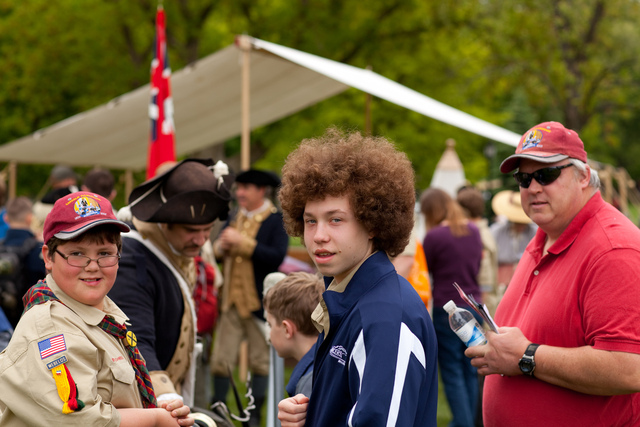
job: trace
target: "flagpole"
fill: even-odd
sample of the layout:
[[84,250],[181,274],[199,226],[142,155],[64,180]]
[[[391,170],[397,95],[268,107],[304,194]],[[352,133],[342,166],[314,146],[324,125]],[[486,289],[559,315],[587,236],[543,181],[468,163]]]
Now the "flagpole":
[[243,35],[236,38],[236,44],[242,52],[242,71],[241,94],[241,101],[242,103],[241,114],[241,170],[247,170],[250,166],[250,60],[251,42],[250,37]]

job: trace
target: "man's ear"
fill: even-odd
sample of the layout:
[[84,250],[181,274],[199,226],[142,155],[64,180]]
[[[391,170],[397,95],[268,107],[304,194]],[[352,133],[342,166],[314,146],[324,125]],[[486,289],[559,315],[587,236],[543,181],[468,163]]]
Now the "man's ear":
[[282,321],[283,327],[285,328],[285,332],[287,339],[291,339],[297,332],[297,328],[295,324],[290,320],[286,319]]
[[587,188],[589,184],[590,180],[591,172],[592,174],[591,167],[587,166],[585,171],[581,173],[581,177],[580,181],[581,185],[583,188]]

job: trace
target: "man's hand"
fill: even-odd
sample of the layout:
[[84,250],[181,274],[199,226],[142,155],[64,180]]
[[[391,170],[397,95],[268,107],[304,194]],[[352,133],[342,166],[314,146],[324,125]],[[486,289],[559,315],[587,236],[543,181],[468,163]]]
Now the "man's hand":
[[521,375],[518,363],[531,342],[524,336],[520,329],[511,327],[499,328],[499,334],[490,331],[486,333],[488,344],[471,347],[465,351],[465,355],[472,359],[471,364],[478,369],[478,373],[482,375],[499,374],[510,376]]
[[226,251],[237,245],[242,241],[242,237],[239,231],[232,227],[226,227],[221,233],[218,239],[220,248]]
[[293,397],[285,399],[279,402],[278,407],[279,411],[278,418],[281,422],[282,427],[302,427],[305,425],[307,409],[308,406],[309,398],[302,394],[299,394]]

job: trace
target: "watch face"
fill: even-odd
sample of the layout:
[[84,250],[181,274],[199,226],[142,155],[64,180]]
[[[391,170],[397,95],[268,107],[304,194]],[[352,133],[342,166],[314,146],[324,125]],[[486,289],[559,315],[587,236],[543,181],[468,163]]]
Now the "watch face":
[[521,371],[525,374],[530,375],[533,371],[535,367],[535,363],[531,360],[523,358],[519,362],[519,367]]

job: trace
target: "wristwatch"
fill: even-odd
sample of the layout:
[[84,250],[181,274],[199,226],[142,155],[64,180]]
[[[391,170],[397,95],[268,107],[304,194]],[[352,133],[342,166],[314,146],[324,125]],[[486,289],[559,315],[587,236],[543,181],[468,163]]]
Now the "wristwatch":
[[519,367],[522,373],[529,376],[533,377],[536,366],[534,356],[535,353],[540,344],[535,344],[531,343],[527,348],[523,356],[519,362]]

